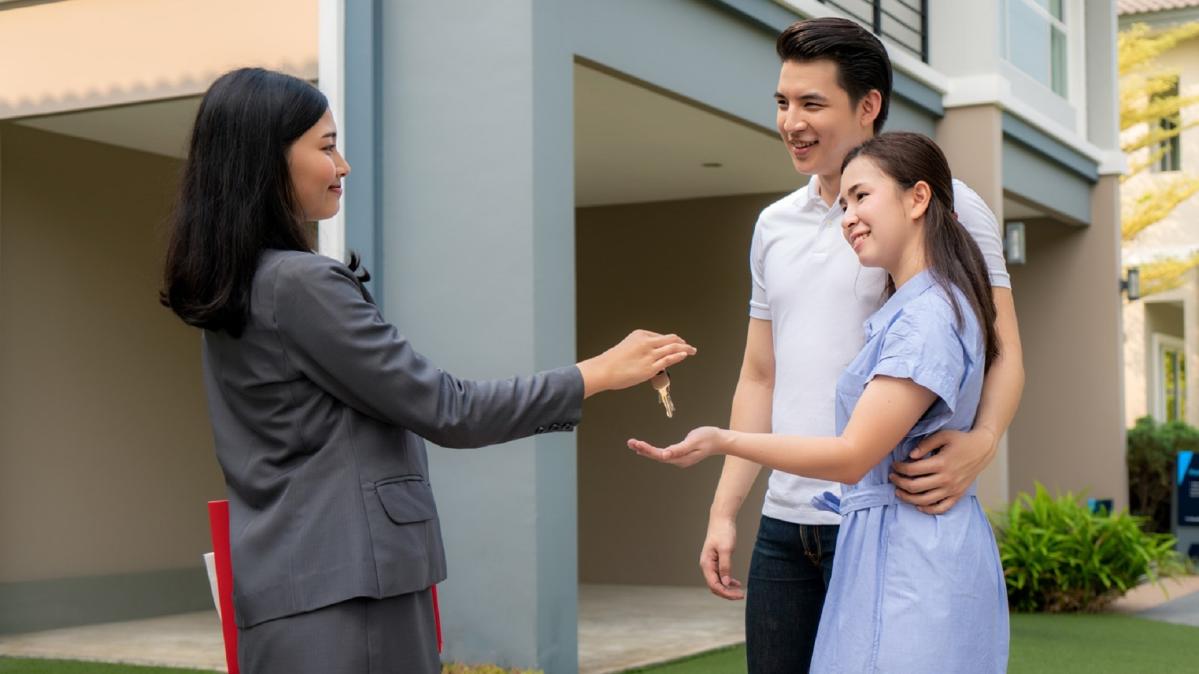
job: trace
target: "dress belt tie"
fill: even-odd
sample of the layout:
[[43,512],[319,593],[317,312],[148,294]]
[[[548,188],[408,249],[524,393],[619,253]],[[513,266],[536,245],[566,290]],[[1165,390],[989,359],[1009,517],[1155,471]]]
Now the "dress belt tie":
[[[894,485],[888,483],[883,484],[843,488],[840,497],[829,490],[818,496],[812,498],[811,502],[813,506],[820,510],[836,513],[843,516],[859,510],[899,504]],[[976,495],[978,485],[974,484],[968,489],[966,496],[971,497]]]

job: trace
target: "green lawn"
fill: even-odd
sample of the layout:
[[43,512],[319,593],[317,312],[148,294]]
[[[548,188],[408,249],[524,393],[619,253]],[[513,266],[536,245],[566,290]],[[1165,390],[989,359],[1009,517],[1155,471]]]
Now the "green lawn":
[[[1011,616],[1012,645],[1009,674],[1092,674],[1134,672],[1151,672],[1162,674],[1195,672],[1195,649],[1199,642],[1199,628],[1175,625],[1119,615],[1062,615],[1026,614]],[[0,658],[0,674],[198,674],[198,670],[190,670],[62,661]],[[668,664],[633,671],[643,674],[738,674],[744,672],[744,646],[720,650]]]
[[214,674],[210,671],[157,667],[150,667],[90,662],[0,657],[0,674]]
[[1011,621],[1012,643],[1009,671],[1013,674],[1052,672],[1056,674],[1070,674],[1092,672],[1153,672],[1157,674],[1196,672],[1195,648],[1199,645],[1199,628],[1172,624],[1113,614],[1059,616],[1040,614],[1013,615]]
[[736,646],[718,650],[666,664],[647,668],[628,670],[628,674],[635,673],[670,674],[736,674],[746,672],[744,646]]
[[[1077,615],[1016,614],[1011,617],[1012,644],[1008,673],[1013,674],[1083,674],[1139,672],[1162,674],[1196,672],[1195,650],[1199,643],[1199,628],[1157,622],[1115,614]],[[739,674],[745,672],[744,646],[718,651],[673,663],[634,671],[643,674]]]

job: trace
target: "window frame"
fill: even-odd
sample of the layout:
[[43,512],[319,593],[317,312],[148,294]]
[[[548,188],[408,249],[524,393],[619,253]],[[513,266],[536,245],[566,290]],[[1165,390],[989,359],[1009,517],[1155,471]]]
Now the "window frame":
[[[1160,141],[1150,152],[1155,153],[1161,150],[1163,146],[1170,145],[1164,154],[1151,164],[1151,173],[1165,173],[1181,171],[1181,161],[1182,141],[1181,132],[1171,138]],[[1167,129],[1167,123],[1172,126],[1168,128],[1179,128],[1182,124],[1181,109],[1175,115],[1159,118],[1155,126],[1160,129]],[[1181,96],[1181,75],[1174,77],[1174,85],[1168,96]]]
[[1177,360],[1175,375],[1176,382],[1175,401],[1175,419],[1186,421],[1186,350],[1184,340],[1174,336],[1162,333],[1152,333],[1153,362],[1153,417],[1163,423],[1169,419],[1169,412],[1166,407],[1167,394],[1164,377],[1165,351],[1175,352],[1181,360]]
[[[1060,0],[1062,11],[1062,19],[1057,18],[1035,0],[1003,0],[1002,5],[1003,47],[1003,59],[1016,69],[1032,78],[1051,92],[1067,101],[1073,102],[1076,92],[1074,88],[1079,75],[1073,72],[1076,54],[1075,45],[1081,40],[1079,32],[1071,30],[1072,25],[1079,23],[1076,16],[1076,3],[1072,0]],[[1038,76],[1023,69],[1012,60],[1011,20],[1011,6],[1013,2],[1019,3],[1030,10],[1049,25],[1050,33],[1049,58],[1047,77],[1049,83],[1042,82]],[[1052,38],[1055,30],[1061,34],[1065,43],[1060,54],[1065,61],[1060,66],[1062,81],[1059,88],[1054,81],[1055,75],[1054,53]]]

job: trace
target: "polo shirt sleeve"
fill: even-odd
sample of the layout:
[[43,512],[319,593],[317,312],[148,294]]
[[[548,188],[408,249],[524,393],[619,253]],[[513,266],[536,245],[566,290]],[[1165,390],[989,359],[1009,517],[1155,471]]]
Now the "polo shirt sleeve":
[[[906,437],[924,436],[939,429],[951,419],[958,403],[960,388],[967,366],[965,353],[960,340],[951,308],[940,299],[931,302],[923,301],[914,302],[904,309],[886,329],[877,361],[868,379],[881,375],[910,380],[935,394],[937,399]],[[964,306],[963,311],[971,311],[970,306]]]
[[750,249],[751,294],[749,315],[753,318],[764,320],[773,320],[769,307],[765,285],[765,265],[761,226],[760,220],[755,227]]
[[988,270],[990,281],[993,287],[1011,288],[1010,276],[1007,270],[1000,234],[1000,228],[994,215],[983,199],[964,182],[954,179],[954,192],[955,210],[959,220],[975,240],[981,251]]

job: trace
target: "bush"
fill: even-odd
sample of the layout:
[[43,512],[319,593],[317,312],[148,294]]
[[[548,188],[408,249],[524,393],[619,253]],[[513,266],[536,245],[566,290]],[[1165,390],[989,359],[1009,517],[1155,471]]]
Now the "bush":
[[1011,608],[1018,611],[1089,612],[1098,611],[1146,578],[1154,581],[1186,572],[1188,565],[1175,550],[1176,541],[1172,535],[1145,532],[1141,527],[1141,518],[1127,514],[1092,513],[1070,493],[1055,499],[1038,482],[1034,495],[1021,494],[1008,510],[992,515]]
[[1127,432],[1127,462],[1130,512],[1145,519],[1145,528],[1149,531],[1164,533],[1171,531],[1171,495],[1173,487],[1177,452],[1181,450],[1199,450],[1199,430],[1180,421],[1175,421],[1159,424],[1152,417],[1147,416],[1138,419],[1135,426]]

